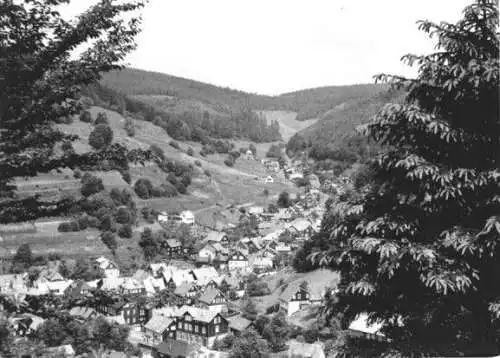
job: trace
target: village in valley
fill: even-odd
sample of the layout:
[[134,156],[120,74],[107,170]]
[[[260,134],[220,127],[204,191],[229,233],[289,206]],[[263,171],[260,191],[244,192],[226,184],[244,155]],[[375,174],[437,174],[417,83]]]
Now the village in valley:
[[[325,357],[324,344],[331,334],[327,324],[321,325],[310,315],[315,315],[327,296],[335,293],[338,275],[332,271],[320,269],[305,273],[296,273],[292,266],[296,252],[320,230],[326,200],[334,194],[341,195],[350,182],[345,178],[320,184],[317,176],[308,172],[302,161],[291,162],[283,167],[275,160],[261,160],[270,175],[264,178],[264,183],[282,179],[292,183],[307,177],[307,185],[293,195],[283,191],[269,207],[249,205],[236,206],[230,205],[218,211],[221,220],[216,219],[209,225],[199,223],[195,214],[189,210],[178,212],[158,211],[141,234],[146,252],[149,237],[162,259],[149,261],[137,270],[124,272],[112,254],[91,258],[84,270],[91,271],[96,278],[89,280],[69,274],[64,262],[56,257],[41,265],[31,267],[25,272],[0,275],[1,308],[5,311],[17,304],[17,314],[10,316],[9,321],[19,339],[29,339],[54,311],[65,311],[71,319],[83,324],[100,317],[112,324],[127,325],[130,329],[127,340],[143,357],[226,357],[229,353],[223,346],[224,339],[238,337],[249,329],[265,329],[257,326],[276,320],[290,327],[273,355],[279,356],[320,358]],[[381,335],[367,325],[362,317],[352,324],[352,334],[381,339]],[[51,352],[70,356],[74,350],[70,344],[52,348]],[[258,160],[249,152],[245,160]],[[171,237],[168,232],[182,233]]]

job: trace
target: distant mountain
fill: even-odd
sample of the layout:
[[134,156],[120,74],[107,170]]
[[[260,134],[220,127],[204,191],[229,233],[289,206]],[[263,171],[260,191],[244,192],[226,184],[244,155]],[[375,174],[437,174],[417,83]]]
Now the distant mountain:
[[372,96],[387,89],[386,85],[372,84],[363,84],[344,86],[332,86],[307,89],[275,96],[259,95],[222,87],[156,72],[152,72],[129,68],[123,70],[111,72],[104,75],[101,83],[110,88],[166,110],[170,108],[176,112],[196,108],[216,114],[223,115],[246,108],[254,110],[280,110],[298,113],[296,120],[304,120],[318,117],[326,112],[347,101],[358,100]]

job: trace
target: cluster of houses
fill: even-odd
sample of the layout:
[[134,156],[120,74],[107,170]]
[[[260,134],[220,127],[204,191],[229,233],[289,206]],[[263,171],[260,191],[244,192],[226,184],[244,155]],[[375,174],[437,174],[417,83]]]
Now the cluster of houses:
[[[254,323],[242,316],[237,300],[245,295],[247,277],[251,272],[261,276],[274,274],[276,270],[288,265],[296,250],[320,228],[324,196],[313,188],[295,206],[270,213],[262,207],[249,207],[245,213],[257,220],[258,234],[252,237],[231,238],[222,230],[204,232],[202,239],[192,248],[183,247],[180,241],[174,239],[164,240],[165,251],[170,258],[189,257],[189,263],[177,264],[172,260],[163,262],[152,263],[146,268],[138,270],[132,275],[123,276],[118,265],[111,259],[104,257],[96,258],[93,262],[94,268],[102,273],[102,278],[91,281],[73,280],[63,277],[55,265],[39,268],[39,275],[34,279],[27,273],[0,276],[0,295],[14,295],[20,297],[51,295],[75,302],[68,312],[72,317],[83,322],[102,316],[110,321],[131,326],[135,343],[156,357],[216,357],[211,349],[215,341],[230,333],[237,335],[250,327]],[[321,304],[327,287],[321,283],[306,285],[293,282],[281,288],[273,304],[288,316],[292,316],[308,307]],[[11,324],[18,335],[25,336],[35,332],[45,319],[32,314],[22,314],[10,318]],[[172,220],[196,226],[193,213],[186,211],[174,216],[163,212],[157,217],[160,223]],[[289,348],[294,352],[309,352],[305,356],[323,358],[322,348],[297,342]],[[363,329],[366,318],[361,317],[353,323],[353,331],[370,338],[381,339],[377,328]],[[96,294],[103,294],[106,299],[95,300]]]

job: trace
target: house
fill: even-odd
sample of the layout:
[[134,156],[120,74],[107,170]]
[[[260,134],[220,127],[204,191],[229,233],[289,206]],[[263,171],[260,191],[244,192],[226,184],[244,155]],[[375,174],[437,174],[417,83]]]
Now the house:
[[199,344],[176,340],[171,339],[167,339],[153,349],[152,354],[153,358],[194,358],[199,356],[200,345]]
[[255,257],[251,260],[250,261],[250,265],[249,265],[252,271],[257,271],[259,272],[271,270],[273,267],[273,262],[272,258],[266,257]]
[[219,281],[220,279],[219,275],[217,271],[214,267],[210,266],[206,266],[206,267],[199,268],[191,270],[190,273],[193,277],[196,282],[199,286],[206,286],[210,281],[214,280]]
[[12,274],[0,275],[0,293],[17,293],[26,292],[28,289],[28,273],[23,273],[21,274]]
[[163,278],[155,278],[150,276],[150,277],[145,278],[142,282],[144,286],[146,293],[150,296],[152,296],[166,288],[165,282]]
[[9,320],[10,325],[17,336],[26,336],[34,334],[36,331],[45,320],[42,318],[32,314],[25,313],[25,314],[20,315],[10,319]]
[[264,213],[265,210],[264,207],[260,206],[253,206],[248,209],[248,214],[252,215],[259,216]]
[[229,271],[232,272],[241,271],[239,272],[244,272],[248,271],[249,267],[248,257],[239,250],[240,251],[236,251],[229,255],[228,266]]
[[164,279],[168,288],[174,289],[184,283],[190,283],[195,281],[190,269],[171,269],[173,270],[164,271],[163,274]]
[[212,310],[195,307],[186,307],[184,313],[177,319],[176,339],[182,341],[199,344],[206,347],[211,347],[216,339],[222,339],[229,331],[227,320],[219,313]]
[[166,224],[168,222],[169,218],[168,213],[164,211],[163,211],[158,215],[157,219],[160,224]]
[[157,345],[164,341],[168,339],[175,339],[176,321],[175,317],[169,317],[159,314],[153,315],[149,321],[142,327],[144,341],[150,346]]
[[199,292],[199,289],[197,285],[193,282],[185,282],[176,287],[176,288],[174,292],[176,295],[187,298],[192,298],[196,296]]
[[142,324],[148,321],[151,315],[151,309],[144,304],[137,302],[128,302],[121,300],[111,303],[102,303],[97,307],[97,311],[109,316],[118,317],[122,318],[124,323],[131,325]]
[[289,231],[300,235],[307,234],[311,234],[312,232],[312,222],[304,218],[298,218],[289,223],[288,228]]
[[290,283],[281,294],[279,298],[280,310],[284,311],[288,317],[289,316],[307,306],[311,305],[311,298],[309,293],[307,287],[300,286],[295,283]]
[[219,243],[217,243],[209,242],[204,245],[198,253],[198,257],[206,259],[210,261],[211,261],[215,260],[216,256],[223,255],[228,255],[228,250],[225,248]]
[[244,153],[243,158],[246,160],[254,160],[255,158],[253,152],[249,149]]
[[240,334],[244,331],[249,328],[253,325],[252,321],[249,320],[239,315],[235,316],[229,317],[226,319],[228,320],[229,328],[230,332],[235,335],[239,335]]
[[163,277],[162,272],[165,272],[171,269],[173,267],[171,266],[170,266],[165,263],[152,263],[151,265],[150,263],[148,270],[153,276],[153,277],[160,278],[158,277]]
[[228,235],[223,232],[216,231],[213,231],[209,232],[204,241],[206,243],[218,243],[222,245],[228,245],[229,241],[227,236]]
[[263,182],[267,184],[270,183],[274,183],[274,178],[272,176],[269,176],[265,177],[263,181],[265,181]]
[[354,321],[351,322],[348,328],[348,331],[351,336],[360,338],[364,338],[372,340],[382,341],[385,340],[385,335],[379,331],[382,329],[383,324],[379,322],[374,323],[370,324],[368,321],[368,316],[365,312],[357,316]]
[[67,345],[62,345],[60,346],[43,348],[42,352],[41,352],[43,357],[75,357],[76,353],[72,345],[70,344],[65,344]]
[[120,276],[120,272],[118,267],[115,263],[108,259],[104,257],[100,257],[95,260],[96,264],[96,269],[98,269],[102,271],[105,277],[109,278],[118,277]]
[[299,342],[295,340],[288,341],[288,349],[286,357],[293,358],[299,357],[304,358],[325,358],[324,350],[322,344],[318,343],[311,343]]
[[227,311],[227,301],[221,291],[215,288],[211,288],[206,290],[199,298],[198,300],[201,306],[210,310],[217,312],[222,312]]
[[173,256],[182,255],[184,251],[182,245],[180,241],[176,239],[166,239],[168,240],[163,240],[161,244],[163,249],[165,249],[166,252],[168,256]]
[[[225,286],[229,287],[229,289],[235,292],[236,296],[236,298],[240,298],[244,295],[245,291],[245,285],[244,281],[235,276],[227,276],[223,278],[222,278],[220,286],[222,287]],[[232,299],[234,298],[230,297],[228,298]]]
[[98,316],[98,312],[93,308],[89,307],[72,307],[69,312],[69,315],[80,321],[85,321],[90,320]]
[[71,283],[65,290],[63,294],[66,299],[71,300],[76,300],[84,298],[90,295],[91,289],[91,288],[87,283],[82,280],[78,280]]
[[182,211],[179,216],[181,223],[188,225],[194,225],[195,221],[195,217],[192,211],[186,210],[184,211]]

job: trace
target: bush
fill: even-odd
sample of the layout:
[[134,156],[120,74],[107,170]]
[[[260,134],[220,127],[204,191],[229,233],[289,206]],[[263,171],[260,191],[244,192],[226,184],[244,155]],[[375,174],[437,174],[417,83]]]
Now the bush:
[[282,156],[282,152],[279,146],[278,146],[274,144],[271,146],[266,154],[266,157],[271,158],[281,158]]
[[86,123],[92,123],[93,119],[91,113],[88,111],[86,110],[80,113],[79,120]]
[[232,160],[235,160],[239,158],[241,154],[240,152],[235,150],[236,151],[232,151],[228,154],[234,159]]
[[186,187],[188,187],[192,182],[191,176],[187,173],[184,173],[181,179],[181,183]]
[[282,208],[287,208],[291,206],[292,204],[289,193],[285,191],[281,192],[283,193],[280,193],[277,203],[278,206]]
[[106,148],[112,143],[113,139],[113,132],[111,128],[107,124],[101,123],[96,126],[89,136],[89,143],[93,148],[97,150],[101,150]]
[[133,220],[133,217],[131,213],[129,208],[125,207],[120,207],[117,211],[115,217],[117,223],[124,224],[131,224]]
[[63,222],[58,225],[58,231],[61,232],[72,232],[73,230],[72,222]]
[[175,184],[175,187],[180,194],[185,194],[187,193],[187,189],[186,188],[183,184],[179,182],[179,184],[178,182],[176,186]]
[[80,179],[82,176],[82,174],[80,170],[76,169],[73,171],[73,175],[75,179]]
[[104,190],[104,186],[101,179],[88,173],[87,173],[82,177],[81,181],[82,185],[81,190],[82,195],[86,197],[88,197],[91,195],[95,194]]
[[178,184],[178,180],[174,173],[169,173],[171,174],[168,174],[167,178],[166,178],[168,182],[169,182],[173,185],[176,186]]
[[225,165],[229,167],[233,167],[234,163],[234,159],[233,161],[232,157],[228,156],[230,157],[227,157],[224,161]]
[[115,236],[112,232],[106,231],[101,235],[101,239],[104,244],[114,253],[115,252],[117,248],[117,244]]
[[138,196],[142,199],[147,199],[151,197],[152,193],[153,186],[150,180],[148,179],[142,178],[138,180],[137,180],[134,186],[134,190]]
[[160,189],[162,192],[162,197],[173,197],[178,195],[178,191],[175,186],[168,182],[160,185]]
[[101,218],[99,228],[102,231],[106,231],[115,232],[117,231],[117,227],[116,223],[114,219],[111,215],[106,215]]
[[122,238],[131,238],[133,235],[133,230],[131,225],[130,224],[126,224],[126,225],[121,226],[118,232],[118,235]]
[[124,171],[120,173],[122,174],[121,175],[124,181],[128,184],[132,183],[131,182],[131,175],[129,171]]
[[174,148],[179,149],[180,149],[180,148],[179,144],[175,141],[170,141],[169,145]]
[[206,170],[205,168],[204,173],[207,177],[211,177],[211,174],[209,170],[207,168]]
[[203,166],[202,165],[201,161],[197,160],[193,163],[197,166],[199,167]]
[[189,147],[187,150],[187,155],[192,156],[194,155],[194,151],[193,148]]
[[165,155],[163,149],[158,146],[154,144],[150,146],[150,149],[154,156],[162,160],[162,161],[165,160]]
[[96,125],[102,124],[109,125],[109,121],[106,113],[102,112],[99,112],[95,121],[94,124],[94,125],[98,126]]

